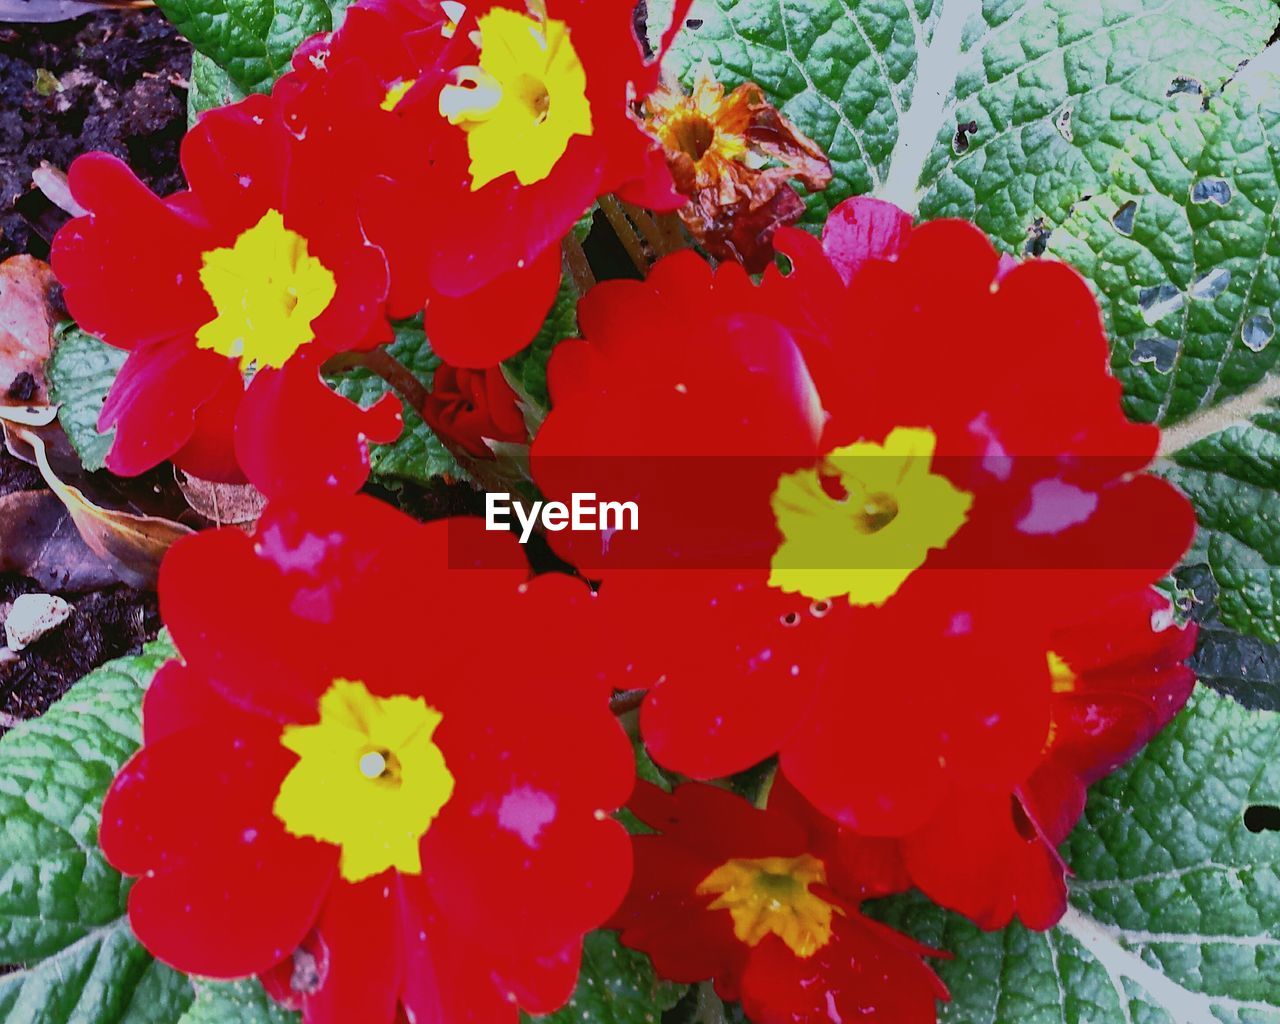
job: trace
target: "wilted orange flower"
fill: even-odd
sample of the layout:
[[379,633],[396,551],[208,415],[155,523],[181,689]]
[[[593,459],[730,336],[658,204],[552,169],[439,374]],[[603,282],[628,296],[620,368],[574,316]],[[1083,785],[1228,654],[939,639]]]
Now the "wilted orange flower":
[[761,272],[773,259],[772,237],[778,227],[796,222],[805,210],[803,201],[790,183],[795,180],[811,191],[824,189],[832,179],[831,163],[821,149],[767,101],[758,85],[744,82],[726,96],[724,84],[715,81],[705,64],[699,71],[690,96],[677,86],[655,92],[647,102],[647,125],[664,146],[678,190],[691,199],[680,211],[681,219],[697,241],[715,257],[739,261],[751,272]]

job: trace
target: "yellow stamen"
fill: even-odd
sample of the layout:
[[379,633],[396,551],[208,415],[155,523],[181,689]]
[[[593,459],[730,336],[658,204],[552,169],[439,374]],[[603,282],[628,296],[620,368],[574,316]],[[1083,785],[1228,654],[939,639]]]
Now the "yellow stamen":
[[312,321],[327,309],[336,292],[336,280],[328,268],[309,253],[306,239],[285,227],[282,214],[273,208],[253,227],[243,232],[232,246],[204,252],[199,277],[218,314],[196,332],[196,345],[239,360],[242,368],[281,367],[300,348],[314,339]]
[[825,865],[813,856],[805,854],[794,858],[732,859],[716,869],[699,884],[696,891],[699,895],[716,894],[717,898],[708,907],[713,910],[727,909],[732,916],[735,937],[753,948],[771,934],[776,935],[800,958],[810,957],[830,941],[833,911],[838,909],[809,891],[809,885],[826,883]]
[[591,136],[593,128],[590,104],[586,96],[586,74],[564,22],[495,7],[479,18],[480,50],[479,65],[454,69],[455,83],[441,89],[440,112],[467,133],[473,191],[506,174],[515,173],[521,185],[529,185],[547,178],[575,135]]
[[420,841],[454,791],[454,779],[433,736],[443,716],[420,698],[375,696],[361,683],[337,678],[319,701],[320,721],[312,725],[289,725],[282,731],[281,744],[300,758],[282,784],[272,809],[291,834],[331,843],[341,848],[340,873],[348,882],[358,882],[393,868],[405,874],[421,874]]
[[1051,689],[1054,694],[1067,694],[1075,691],[1078,683],[1078,677],[1067,662],[1058,653],[1049,650],[1047,657],[1051,678]]
[[973,498],[930,469],[937,439],[931,430],[899,427],[890,432],[884,443],[857,442],[831,452],[816,466],[782,476],[772,498],[772,508],[783,540],[773,556],[769,585],[819,601],[845,596],[852,606],[881,605],[923,564],[930,550],[943,548],[965,522]]

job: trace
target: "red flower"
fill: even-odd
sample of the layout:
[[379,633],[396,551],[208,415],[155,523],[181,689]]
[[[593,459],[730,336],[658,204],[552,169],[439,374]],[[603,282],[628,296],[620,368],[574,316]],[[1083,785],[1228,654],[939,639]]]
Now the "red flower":
[[453,446],[461,448],[475,458],[489,459],[495,456],[487,441],[524,443],[528,436],[525,421],[516,396],[499,367],[477,370],[459,369],[442,363],[434,372],[432,390],[423,409],[424,418],[432,430]]
[[735,267],[712,273],[691,256],[665,260],[644,283],[602,285],[581,304],[582,340],[560,344],[549,366],[553,408],[532,447],[533,474],[548,499],[583,491],[639,504],[645,528],[635,533],[552,535],[562,553],[597,578],[618,635],[629,635],[635,621],[660,621],[649,643],[628,650],[622,686],[649,689],[640,720],[651,751],[665,765],[698,778],[722,777],[779,752],[783,772],[822,811],[866,836],[908,837],[944,816],[951,793],[976,789],[1004,793],[1003,811],[1040,762],[1055,711],[1047,653],[1080,609],[1140,591],[1176,563],[1195,525],[1187,500],[1163,482],[1139,473],[1156,452],[1156,428],[1128,424],[1121,411],[1095,301],[1073,270],[1044,260],[1011,266],[971,225],[944,221],[913,229],[901,211],[856,199],[834,212],[822,243],[788,228],[776,236],[795,268],[785,276],[771,270],[757,288]]
[[361,0],[348,8],[339,31],[312,36],[295,51],[292,71],[279,78],[271,93],[292,133],[315,150],[323,150],[332,164],[349,168],[343,187],[361,214],[363,230],[385,251],[392,281],[386,307],[392,320],[410,317],[422,309],[424,298],[422,261],[434,241],[435,210],[427,174],[429,164],[426,144],[415,126],[405,123],[406,99],[417,85],[419,94],[443,83],[443,57],[456,33],[459,4],[434,0]]
[[[632,105],[657,87],[658,61],[646,61],[632,25],[633,3],[620,0],[487,0],[468,5],[443,52],[424,68],[395,107],[411,138],[421,138],[427,153],[412,152],[418,170],[398,169],[365,211],[370,236],[386,248],[397,273],[407,267],[419,283],[418,301],[427,300],[426,328],[440,357],[458,367],[489,367],[529,343],[553,302],[560,276],[560,242],[599,195],[614,192],[633,202],[667,210],[680,207],[660,145],[643,131]],[[689,0],[680,0],[673,24],[680,24]]]
[[130,354],[103,407],[99,427],[117,432],[106,464],[118,474],[135,475],[167,459],[202,478],[233,481],[247,477],[265,491],[329,483],[355,490],[367,476],[366,439],[392,441],[400,430],[398,403],[389,398],[367,412],[327,391],[318,368],[334,352],[377,345],[390,335],[381,314],[388,287],[385,260],[362,236],[355,213],[331,186],[344,173],[342,162],[314,161],[277,117],[270,98],[257,96],[205,115],[182,143],[182,166],[192,189],[161,199],[146,189],[121,161],[100,152],[78,158],[69,174],[72,193],[90,215],[72,220],[56,237],[51,258],[72,314],[84,328]]
[[[631,867],[627,838],[607,814],[625,800],[632,784],[631,747],[607,708],[607,688],[593,668],[590,591],[575,579],[480,567],[523,560],[511,539],[487,534],[474,519],[420,524],[370,498],[336,496],[301,510],[272,504],[252,537],[230,528],[200,535],[174,546],[160,574],[161,609],[183,658],[165,665],[145,698],[143,748],[120,772],[105,801],[100,839],[110,863],[138,879],[129,895],[130,924],[147,949],[180,970],[221,979],[271,971],[270,985],[314,1022],[390,1024],[399,1006],[416,1021],[512,1021],[519,1007],[541,1014],[560,1007],[574,987],[583,933],[606,919],[623,897]],[[531,654],[519,679],[504,677],[473,652],[497,636]],[[443,639],[417,660],[406,644],[428,620]]]
[[629,895],[612,923],[621,929],[622,943],[650,955],[660,975],[690,984],[712,978],[722,999],[741,1000],[746,1017],[759,1024],[802,1024],[843,1020],[919,1024],[936,1020],[936,1000],[947,998],[946,989],[921,959],[932,952],[858,912],[863,892],[856,875],[859,864],[844,857],[839,837],[779,781],[765,811],[758,810],[726,790],[697,784],[683,785],[670,794],[641,782],[630,809],[658,834],[634,836],[635,875]]
[[1053,678],[1050,731],[1038,764],[1015,790],[975,786],[954,791],[943,810],[926,828],[901,840],[903,864],[913,883],[938,902],[962,912],[988,930],[1003,927],[1015,915],[1030,928],[1051,928],[1067,908],[1066,869],[1056,850],[1083,814],[1086,787],[1132,757],[1175,716],[1188,699],[1196,680],[1183,662],[1194,649],[1196,628],[1174,628],[1168,600],[1151,590],[1120,597],[1086,621],[1057,632],[1049,659]]

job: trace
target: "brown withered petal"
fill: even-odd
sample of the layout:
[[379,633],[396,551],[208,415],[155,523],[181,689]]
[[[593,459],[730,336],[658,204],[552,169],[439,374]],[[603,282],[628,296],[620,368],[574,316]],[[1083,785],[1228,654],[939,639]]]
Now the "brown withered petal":
[[726,96],[724,85],[713,80],[707,67],[700,70],[690,95],[669,89],[654,94],[647,103],[647,127],[662,142],[678,189],[691,200],[679,213],[689,232],[713,257],[739,261],[752,273],[762,271],[774,258],[772,239],[778,227],[796,222],[805,208],[792,183],[798,183],[810,191],[823,190],[832,180],[831,164],[820,148],[768,102],[759,86],[745,82]]

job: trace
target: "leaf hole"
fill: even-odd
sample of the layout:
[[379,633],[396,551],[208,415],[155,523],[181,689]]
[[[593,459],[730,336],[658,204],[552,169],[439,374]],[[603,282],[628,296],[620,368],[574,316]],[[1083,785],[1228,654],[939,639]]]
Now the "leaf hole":
[[1190,286],[1189,293],[1192,298],[1212,300],[1226,290],[1231,280],[1231,272],[1225,268],[1216,268],[1203,275]]
[[1063,139],[1069,142],[1073,142],[1072,115],[1072,108],[1064,107],[1054,119],[1054,124],[1056,129]]
[[1246,320],[1242,327],[1242,340],[1244,344],[1250,351],[1259,352],[1268,345],[1274,336],[1275,331],[1274,324],[1270,316],[1264,313],[1253,316]]
[[1203,96],[1205,90],[1202,82],[1194,77],[1180,74],[1173,78],[1166,92],[1166,97],[1173,97],[1177,95]]
[[1191,202],[1202,205],[1209,202],[1225,207],[1230,201],[1233,195],[1232,187],[1225,180],[1218,178],[1206,178],[1196,182],[1191,188]]
[[1116,231],[1127,237],[1132,236],[1136,217],[1137,201],[1130,200],[1121,206],[1111,218],[1111,222]]
[[1134,346],[1130,360],[1134,364],[1151,364],[1158,373],[1167,374],[1172,371],[1178,351],[1178,344],[1169,338],[1157,337],[1138,340]]
[[1185,294],[1174,285],[1166,282],[1160,285],[1140,289],[1138,298],[1144,321],[1150,326],[1184,306]]
[[1024,256],[1033,257],[1038,257],[1043,255],[1047,248],[1051,233],[1051,229],[1046,224],[1044,218],[1037,218],[1027,229],[1028,238],[1023,249]]
[[1251,805],[1245,809],[1243,818],[1245,826],[1251,833],[1259,833],[1265,831],[1275,832],[1280,831],[1280,807],[1272,805]]

